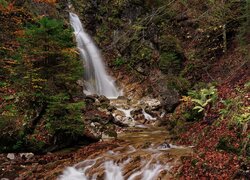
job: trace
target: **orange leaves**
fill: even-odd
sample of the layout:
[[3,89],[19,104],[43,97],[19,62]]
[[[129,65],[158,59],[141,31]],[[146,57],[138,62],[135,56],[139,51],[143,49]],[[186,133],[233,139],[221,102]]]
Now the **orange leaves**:
[[10,3],[7,3],[7,1],[2,1],[5,2],[5,3],[0,4],[0,11],[5,12],[9,12],[13,10],[14,8],[14,2]]
[[18,30],[14,32],[14,35],[17,37],[23,37],[24,35],[24,30]]
[[56,4],[57,0],[33,0],[36,2],[40,2],[47,3],[52,5]]

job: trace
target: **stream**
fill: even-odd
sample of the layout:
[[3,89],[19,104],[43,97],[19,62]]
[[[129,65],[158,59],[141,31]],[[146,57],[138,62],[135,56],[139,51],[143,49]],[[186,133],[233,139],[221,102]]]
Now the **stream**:
[[[110,100],[110,105],[114,107],[114,110],[109,111],[106,109],[97,109],[113,116],[116,121],[129,127],[123,128],[118,132],[117,140],[121,142],[120,146],[106,152],[92,155],[71,167],[67,167],[62,174],[58,178],[61,180],[111,180],[140,180],[169,179],[171,176],[171,169],[180,163],[180,157],[185,156],[191,153],[192,149],[189,147],[176,146],[169,143],[170,137],[167,131],[163,128],[157,127],[157,120],[164,117],[164,111],[159,100],[155,99],[146,98],[138,100],[123,98],[117,98],[124,93],[117,88],[112,77],[107,74],[102,57],[99,50],[84,28],[77,14],[70,13],[70,23],[74,31],[80,56],[83,61],[84,69],[84,92],[88,95],[94,94],[107,96]],[[103,136],[102,141],[109,141],[109,138]],[[94,122],[92,127],[95,127]]]
[[[177,146],[169,143],[171,137],[165,128],[157,127],[153,124],[157,123],[157,118],[153,117],[145,112],[143,108],[141,111],[141,117],[145,119],[142,121],[148,121],[147,125],[135,121],[131,113],[141,102],[138,103],[131,107],[126,100],[112,100],[111,104],[116,105],[117,110],[123,113],[125,121],[130,120],[131,127],[126,128],[118,134],[117,140],[121,141],[120,147],[113,149],[101,154],[95,154],[80,162],[71,167],[67,167],[59,178],[61,180],[126,180],[145,180],[168,179],[172,178],[171,169],[180,164],[180,157],[187,156],[192,153],[192,148],[190,147]],[[104,141],[109,141],[109,138],[103,138]]]

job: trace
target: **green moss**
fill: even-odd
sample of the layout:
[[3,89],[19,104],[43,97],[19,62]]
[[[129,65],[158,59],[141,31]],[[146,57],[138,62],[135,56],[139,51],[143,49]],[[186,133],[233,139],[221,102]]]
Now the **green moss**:
[[167,86],[172,89],[175,89],[182,94],[185,94],[188,90],[189,88],[190,90],[191,85],[189,81],[187,79],[180,76],[168,76],[167,81]]
[[192,159],[191,164],[194,168],[199,161],[198,159]]
[[238,154],[240,153],[240,148],[236,148],[233,146],[233,142],[235,141],[234,139],[228,136],[224,136],[220,138],[218,144],[216,146],[217,149],[220,150],[224,150],[224,151],[233,153]]
[[113,64],[118,67],[124,65],[126,62],[124,58],[122,57],[118,57],[114,60]]
[[180,72],[182,68],[183,60],[184,62],[184,57],[179,41],[175,37],[171,36],[162,36],[160,39],[160,44],[159,42],[160,48],[160,56],[159,67],[163,72],[167,74],[171,74],[178,75]]

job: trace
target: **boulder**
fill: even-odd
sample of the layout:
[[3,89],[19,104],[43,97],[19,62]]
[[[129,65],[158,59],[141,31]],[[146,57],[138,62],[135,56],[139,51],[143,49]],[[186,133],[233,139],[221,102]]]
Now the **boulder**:
[[110,100],[106,97],[102,95],[101,94],[98,98],[98,99],[101,104],[104,103],[109,104],[110,102]]
[[174,111],[174,110],[177,106],[179,103],[179,101],[180,97],[178,92],[174,89],[167,89],[158,96],[160,96],[161,104],[166,112],[166,113],[170,113]]
[[34,154],[32,153],[20,153],[20,157],[23,159],[27,159],[28,160],[34,157]]
[[94,103],[96,100],[96,96],[92,95],[87,95],[85,98],[85,102],[88,103]]
[[15,154],[13,153],[8,153],[7,156],[8,159],[13,160],[15,159]]

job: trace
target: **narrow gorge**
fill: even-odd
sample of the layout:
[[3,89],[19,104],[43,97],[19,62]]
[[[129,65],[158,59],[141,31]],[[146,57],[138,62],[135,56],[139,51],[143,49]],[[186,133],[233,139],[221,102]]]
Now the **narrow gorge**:
[[250,38],[249,34],[250,20],[250,2],[246,0],[221,1],[213,0],[203,1],[195,0],[80,0],[0,0],[0,180],[45,179],[72,180],[130,180],[211,179],[250,179],[250,53]]
[[[110,105],[115,108],[111,112],[115,119],[127,127],[121,129],[117,136],[117,140],[122,142],[119,147],[100,154],[96,155],[76,164],[72,167],[68,167],[63,174],[58,177],[62,180],[72,179],[79,180],[95,179],[118,180],[122,180],[126,179],[131,180],[140,179],[145,180],[162,179],[171,178],[170,169],[180,163],[180,158],[191,153],[191,148],[169,144],[169,135],[165,129],[157,127],[157,122],[159,125],[159,118],[164,118],[164,111],[160,115],[161,105],[160,100],[145,98],[136,100],[132,95],[129,100],[126,96],[122,97],[122,90],[118,91],[113,79],[107,75],[101,55],[91,38],[84,30],[79,18],[76,14],[70,13],[70,20],[71,24],[74,29],[81,58],[84,62],[84,67],[85,71],[84,78],[84,93],[90,95],[103,95],[110,99]],[[145,112],[145,108],[151,112],[153,110],[157,117],[153,117],[149,114]],[[109,137],[102,137],[103,141],[108,141]],[[106,109],[102,109],[105,113],[109,111]]]

